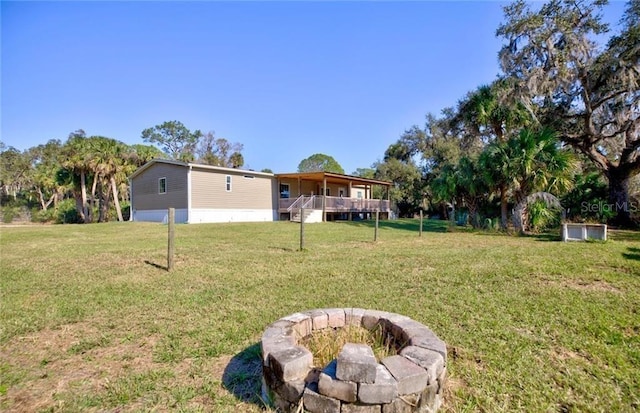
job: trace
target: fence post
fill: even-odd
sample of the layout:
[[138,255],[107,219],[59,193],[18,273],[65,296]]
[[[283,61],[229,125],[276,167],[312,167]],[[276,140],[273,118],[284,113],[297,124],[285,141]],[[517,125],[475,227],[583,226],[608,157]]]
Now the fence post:
[[175,225],[175,208],[169,208],[168,213],[168,248],[167,267],[167,271],[171,271],[174,266],[174,247]]
[[422,237],[423,227],[423,211],[424,210],[420,209],[420,222],[419,233],[419,237]]
[[303,251],[304,249],[304,210],[303,206],[300,210],[300,251]]
[[379,217],[379,211],[376,211],[375,218],[375,225],[374,238],[374,242],[377,241],[378,235]]

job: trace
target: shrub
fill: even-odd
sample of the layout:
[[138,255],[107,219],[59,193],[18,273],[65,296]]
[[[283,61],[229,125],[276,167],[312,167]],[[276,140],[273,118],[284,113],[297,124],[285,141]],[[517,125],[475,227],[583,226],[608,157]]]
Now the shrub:
[[76,209],[75,200],[73,199],[66,199],[59,203],[56,218],[56,222],[64,224],[67,223],[79,223],[80,219],[79,215]]
[[122,213],[124,221],[128,221],[130,218],[131,212],[131,208],[129,203],[128,202],[126,203],[123,202],[121,205],[122,211]]
[[561,198],[561,203],[567,212],[567,219],[576,222],[592,222],[605,223],[616,214],[612,209],[596,207],[608,204],[608,188],[606,183],[599,172],[592,172],[584,175],[577,175],[574,189]]
[[41,223],[54,222],[56,219],[56,210],[52,208],[46,209],[48,210],[43,210],[39,208],[34,208],[31,212],[31,222]]
[[9,206],[4,206],[0,209],[2,213],[2,222],[6,224],[13,222],[14,218],[19,215],[19,210],[17,207]]
[[532,232],[539,232],[556,227],[560,224],[561,216],[561,212],[559,209],[550,207],[542,200],[538,200],[528,205],[529,224]]

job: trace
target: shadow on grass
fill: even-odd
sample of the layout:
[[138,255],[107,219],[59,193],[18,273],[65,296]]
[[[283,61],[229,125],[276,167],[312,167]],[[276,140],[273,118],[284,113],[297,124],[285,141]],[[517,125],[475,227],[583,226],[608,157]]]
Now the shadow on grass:
[[152,262],[148,260],[145,260],[144,263],[151,266],[161,270],[168,271],[168,268],[165,266]]
[[260,343],[255,343],[234,356],[225,368],[222,378],[222,383],[225,389],[232,393],[237,399],[243,402],[254,404],[261,407],[265,407],[261,395],[262,361]]
[[624,230],[608,230],[609,236],[612,240],[619,241],[633,241],[640,242],[640,231]]
[[[379,220],[379,228],[382,229],[386,228],[391,229],[407,231],[418,233],[420,223],[419,219],[400,219],[396,220]],[[425,219],[423,222],[423,232],[446,232],[448,223],[447,221],[435,220],[429,220]],[[373,228],[375,227],[375,220],[367,220],[363,221],[337,221],[346,225],[353,226]]]
[[523,236],[528,237],[534,239],[538,241],[547,242],[560,242],[562,241],[562,237],[560,234],[556,233],[542,233],[540,234],[531,234],[525,235]]
[[623,253],[622,256],[627,259],[633,260],[640,261],[640,248],[630,247],[628,249],[629,253]]

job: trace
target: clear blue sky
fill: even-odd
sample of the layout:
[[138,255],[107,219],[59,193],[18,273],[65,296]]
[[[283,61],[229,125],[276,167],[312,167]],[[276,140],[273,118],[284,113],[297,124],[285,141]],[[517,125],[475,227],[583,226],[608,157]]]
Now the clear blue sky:
[[[1,138],[4,143],[22,150],[54,138],[65,140],[70,132],[83,128],[87,134],[111,137],[129,144],[142,143],[140,131],[168,120],[179,120],[192,130],[215,131],[216,136],[244,144],[245,167],[257,170],[269,168],[277,172],[293,172],[301,160],[317,152],[333,156],[349,174],[382,158],[386,148],[413,124],[424,125],[424,115],[453,105],[469,91],[494,79],[498,72],[497,54],[501,41],[493,36],[502,18],[501,2],[26,2],[1,2]],[[625,4],[616,1],[607,7],[606,21],[618,22]]]

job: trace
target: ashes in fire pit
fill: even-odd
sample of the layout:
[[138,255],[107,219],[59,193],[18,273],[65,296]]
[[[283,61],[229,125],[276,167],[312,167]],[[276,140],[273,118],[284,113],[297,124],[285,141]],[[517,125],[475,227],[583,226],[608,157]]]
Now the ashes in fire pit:
[[[353,308],[336,308],[312,310],[283,317],[266,328],[261,340],[263,361],[263,396],[280,412],[296,412],[301,405],[310,413],[330,412],[345,413],[397,413],[414,412],[435,413],[442,403],[442,394],[446,376],[446,345],[430,329],[406,316],[386,312]],[[314,355],[303,345],[313,333],[328,329],[342,329],[351,326],[381,331],[386,343],[392,343],[397,353],[383,358],[379,364],[370,345],[358,343],[346,343],[341,349],[337,357],[324,366],[313,366]]]

